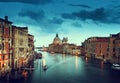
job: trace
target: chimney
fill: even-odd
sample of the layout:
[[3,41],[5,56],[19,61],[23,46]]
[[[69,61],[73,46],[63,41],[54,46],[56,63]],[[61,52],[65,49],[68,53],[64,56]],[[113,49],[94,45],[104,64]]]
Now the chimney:
[[5,16],[5,20],[8,21],[8,16]]

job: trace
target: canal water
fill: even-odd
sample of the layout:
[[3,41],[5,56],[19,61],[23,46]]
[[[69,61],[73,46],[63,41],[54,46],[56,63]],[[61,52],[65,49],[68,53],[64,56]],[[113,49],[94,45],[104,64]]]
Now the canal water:
[[38,59],[34,61],[34,65],[35,69],[34,71],[30,71],[27,73],[29,73],[27,77],[21,80],[11,81],[3,80],[5,81],[0,81],[0,83],[32,83],[120,83],[120,72],[118,71],[113,71],[111,68],[110,64],[104,64],[102,61],[90,59],[88,58],[81,57],[69,55],[59,54],[51,54],[46,52],[42,52],[43,56],[44,56],[45,62],[47,66],[47,70],[46,71],[42,70],[42,65],[41,67],[42,61],[42,59]]

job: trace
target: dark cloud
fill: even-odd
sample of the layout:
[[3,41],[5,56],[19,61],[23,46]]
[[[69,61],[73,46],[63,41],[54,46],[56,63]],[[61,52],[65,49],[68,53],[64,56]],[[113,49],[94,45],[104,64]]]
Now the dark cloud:
[[53,18],[48,20],[49,23],[58,24],[62,24],[64,21],[62,19],[55,17]]
[[75,20],[77,18],[75,16],[71,14],[64,13],[60,16],[65,19],[70,19]]
[[92,8],[90,6],[82,4],[76,4],[78,5],[73,4],[69,4],[69,6],[81,7],[86,8]]
[[114,8],[120,8],[120,5],[116,5],[118,6],[114,6]]
[[24,10],[20,11],[18,15],[22,17],[28,17],[33,20],[38,22],[40,20],[44,19],[45,15],[45,12],[42,10],[34,11],[36,10],[32,11],[34,10]]
[[53,2],[51,1],[53,0],[0,0],[0,2],[18,2],[30,4],[39,4],[43,5],[49,3]]
[[[51,33],[56,33],[59,28],[64,21],[63,19],[62,21],[62,19],[58,17],[54,17],[50,19],[51,18],[47,18],[44,11],[42,10],[36,10],[25,9],[21,10],[18,14],[22,19],[23,17],[24,22],[23,20],[23,23],[26,23],[30,25],[35,25],[39,27],[40,27],[42,32]],[[27,21],[29,20],[24,18],[27,17],[31,20],[29,21]]]
[[104,8],[98,8],[92,11],[89,11],[83,10],[79,12],[75,12],[71,14],[82,20],[91,19],[97,21],[102,21],[106,20],[107,15],[106,14],[104,10]]
[[73,25],[72,26],[80,28],[82,25],[80,23],[76,22],[75,22],[71,24]]
[[45,19],[45,22],[40,24],[41,27],[42,25],[42,31],[48,33],[54,33],[62,31],[61,30],[61,28],[60,28],[62,24],[64,21],[64,20],[58,17],[54,17],[50,19]]
[[106,9],[102,7],[103,8],[97,8],[91,11],[86,10],[82,10],[78,12],[74,12],[70,14],[65,14],[65,13],[60,16],[65,19],[69,19],[74,20],[73,18],[84,21],[88,20],[87,19],[100,22],[103,23],[120,23],[120,11],[118,10],[113,9],[115,8],[108,10],[110,9]]

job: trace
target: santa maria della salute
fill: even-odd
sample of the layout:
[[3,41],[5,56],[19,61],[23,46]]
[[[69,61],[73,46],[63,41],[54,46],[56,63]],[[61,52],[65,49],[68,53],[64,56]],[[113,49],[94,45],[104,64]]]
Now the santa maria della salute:
[[58,45],[67,44],[68,38],[66,37],[67,38],[63,37],[63,40],[60,39],[58,35],[58,34],[57,32],[56,36],[53,41],[53,44]]
[[67,37],[63,37],[62,41],[59,37],[58,32],[53,40],[53,43],[49,44],[48,51],[52,53],[57,53],[70,54],[80,54],[80,49],[79,51],[80,47],[81,46],[77,46],[74,44],[69,44],[68,42],[68,38]]

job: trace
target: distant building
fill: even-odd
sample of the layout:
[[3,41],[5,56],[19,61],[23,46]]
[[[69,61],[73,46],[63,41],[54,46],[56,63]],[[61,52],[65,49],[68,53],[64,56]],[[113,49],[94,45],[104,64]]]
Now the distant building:
[[57,33],[56,36],[53,41],[53,44],[57,45],[61,45],[62,43],[61,39],[59,37]]
[[92,57],[100,59],[109,59],[110,58],[107,53],[108,44],[109,38],[107,37],[90,37],[92,38],[87,38],[89,39],[85,40],[84,44],[83,48],[84,47],[85,56],[90,57]]
[[48,51],[54,53],[59,53],[68,54],[72,54],[76,55],[80,54],[80,49],[77,48],[79,47],[74,44],[70,44],[66,42],[68,42],[68,38],[66,37],[67,38],[63,37],[63,40],[60,39],[57,33],[54,39],[53,38],[53,43],[51,44],[49,44]]
[[67,54],[78,55],[82,54],[81,53],[80,46],[78,46],[74,44],[68,44],[67,50]]
[[67,44],[68,40],[68,38],[63,37],[62,44]]
[[49,45],[48,51],[50,52],[61,53],[62,51],[62,41],[59,37],[57,33],[54,39],[53,38],[53,42],[54,43],[50,44]]

